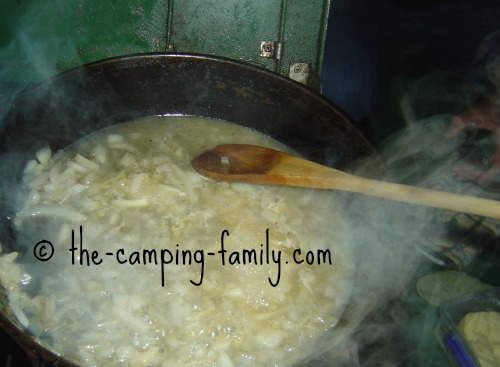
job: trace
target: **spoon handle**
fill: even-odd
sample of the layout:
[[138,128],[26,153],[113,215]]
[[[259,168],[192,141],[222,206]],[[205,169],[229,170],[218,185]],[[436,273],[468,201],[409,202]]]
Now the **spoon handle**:
[[328,189],[332,189],[367,195],[391,200],[460,212],[498,219],[500,219],[500,202],[494,200],[429,189],[382,181],[361,177],[311,162],[305,165],[303,159],[289,155],[281,159],[279,166],[273,167],[268,173],[275,173],[285,176],[286,185]]
[[337,182],[336,187],[345,191],[367,194],[367,195],[403,202],[450,210],[465,213],[498,219],[500,219],[500,202],[493,200],[428,189],[387,182],[373,180],[355,176],[348,178],[343,183]]

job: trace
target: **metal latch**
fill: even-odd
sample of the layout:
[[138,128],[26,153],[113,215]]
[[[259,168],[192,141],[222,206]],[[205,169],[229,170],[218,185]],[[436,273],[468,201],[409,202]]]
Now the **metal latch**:
[[269,58],[277,60],[281,60],[283,53],[283,43],[274,41],[261,41],[260,46],[260,50],[259,55],[260,57]]

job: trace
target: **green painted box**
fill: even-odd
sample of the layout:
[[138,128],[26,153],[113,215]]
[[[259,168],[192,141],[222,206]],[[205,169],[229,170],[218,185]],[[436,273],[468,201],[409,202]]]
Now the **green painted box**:
[[325,37],[330,4],[329,0],[133,0],[126,1],[109,0],[3,0],[0,5],[0,80],[20,83],[37,81],[78,65],[105,58],[135,53],[156,52],[182,52],[199,53],[229,57],[258,65],[309,84],[317,83],[321,70]]

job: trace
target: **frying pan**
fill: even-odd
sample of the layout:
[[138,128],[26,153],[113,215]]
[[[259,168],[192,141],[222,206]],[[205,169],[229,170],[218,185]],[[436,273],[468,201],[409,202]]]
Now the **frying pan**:
[[[65,72],[39,84],[31,86],[21,93],[11,106],[1,126],[0,153],[2,157],[17,157],[15,161],[8,159],[5,167],[11,174],[10,185],[20,180],[24,159],[43,144],[49,143],[53,151],[66,146],[76,140],[99,129],[115,124],[146,117],[169,115],[199,116],[227,120],[265,133],[289,146],[304,157],[322,164],[346,170],[357,160],[375,155],[375,151],[340,109],[319,94],[298,83],[263,69],[241,62],[213,56],[188,54],[140,54],[102,60]],[[0,303],[4,312],[0,312],[0,325],[7,330],[28,353],[36,366],[72,366],[68,362],[38,345],[10,315],[5,292],[1,292]],[[15,237],[10,221],[14,213],[9,201],[3,201],[0,208],[0,240],[7,250],[15,249]]]

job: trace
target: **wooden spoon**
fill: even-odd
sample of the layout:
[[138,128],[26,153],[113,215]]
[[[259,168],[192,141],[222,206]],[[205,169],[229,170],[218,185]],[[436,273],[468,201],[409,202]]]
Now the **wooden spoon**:
[[192,165],[195,170],[202,175],[216,180],[271,185],[303,187],[323,189],[332,189],[364,194],[396,201],[422,205],[493,218],[500,219],[500,202],[474,197],[398,184],[360,177],[334,169],[285,153],[271,149],[257,146],[241,144],[218,145],[192,159]]

